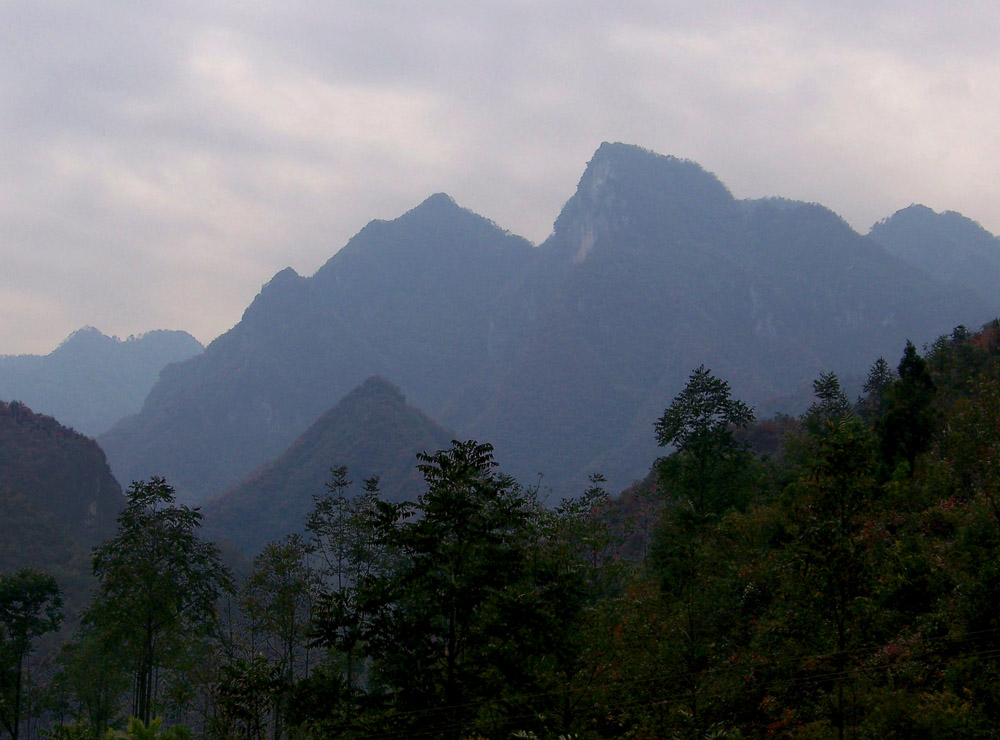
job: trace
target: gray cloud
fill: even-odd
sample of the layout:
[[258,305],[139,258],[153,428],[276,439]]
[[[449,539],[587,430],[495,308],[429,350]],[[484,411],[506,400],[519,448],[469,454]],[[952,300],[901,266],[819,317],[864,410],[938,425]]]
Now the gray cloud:
[[773,195],[823,202],[861,229],[911,202],[958,210],[999,232],[996,124],[1000,110],[1000,14],[988,3],[902,2],[711,2],[551,2],[411,3],[407,2],[98,4],[68,1],[0,5],[0,257],[0,352],[46,352],[73,329],[88,323],[121,336],[154,328],[184,328],[206,342],[234,324],[261,284],[287,264],[309,275],[369,219],[395,217],[435,191],[446,190],[463,204],[536,241],[543,239],[593,151],[602,140],[626,141],[698,161],[720,176],[740,198]]

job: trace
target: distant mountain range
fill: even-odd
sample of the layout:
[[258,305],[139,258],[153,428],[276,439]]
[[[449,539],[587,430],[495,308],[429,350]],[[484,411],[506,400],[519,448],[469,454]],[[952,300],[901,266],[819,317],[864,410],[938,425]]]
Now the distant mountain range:
[[[538,480],[562,493],[580,490],[589,472],[603,472],[614,490],[644,475],[656,454],[651,425],[700,363],[730,381],[736,394],[757,406],[797,391],[825,370],[860,373],[878,356],[898,357],[907,338],[923,343],[963,322],[973,327],[997,314],[997,302],[953,281],[941,280],[882,245],[898,214],[868,236],[860,236],[835,214],[819,205],[780,200],[737,201],[719,180],[696,164],[617,143],[598,148],[547,241],[536,247],[439,194],[394,221],[371,222],[309,279],[285,269],[267,283],[237,325],[193,359],[166,367],[141,410],[99,438],[120,481],[164,474],[187,502],[199,503],[230,488],[284,451],[324,413],[367,377],[378,374],[398,384],[417,407],[464,438],[493,442],[503,468],[529,483]],[[248,498],[265,502],[263,488]]]
[[990,306],[997,306],[1000,301],[1000,240],[977,223],[954,211],[938,213],[922,205],[912,205],[873,226],[869,235],[889,251],[908,262],[945,281],[974,291]]
[[138,412],[165,365],[188,359],[204,349],[191,335],[181,331],[155,331],[125,340],[107,336],[91,326],[73,333],[52,352],[43,356],[32,355],[0,356],[0,399],[21,401],[40,413],[50,415],[87,436],[95,436],[107,430],[120,419]]

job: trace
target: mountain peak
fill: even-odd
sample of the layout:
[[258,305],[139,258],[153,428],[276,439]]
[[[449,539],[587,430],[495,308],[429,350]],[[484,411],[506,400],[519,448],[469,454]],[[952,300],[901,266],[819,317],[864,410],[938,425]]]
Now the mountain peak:
[[426,198],[421,204],[417,206],[417,209],[426,208],[460,208],[455,200],[449,195],[443,192],[438,192]]
[[380,375],[372,375],[366,379],[343,399],[341,403],[351,400],[362,398],[382,397],[402,403],[406,403],[406,398],[401,389]]
[[248,553],[255,553],[267,542],[292,531],[301,531],[314,502],[315,493],[322,491],[332,465],[346,465],[350,478],[359,483],[370,476],[379,475],[383,497],[390,501],[414,500],[422,489],[421,479],[415,466],[417,453],[444,448],[453,435],[416,408],[406,403],[403,391],[383,377],[376,375],[368,378],[322,415],[281,454],[246,480],[207,502],[205,509],[206,532],[225,535]]
[[449,195],[443,192],[438,192],[428,197],[415,207],[400,216],[397,220],[404,223],[409,223],[414,221],[423,222],[449,222],[464,214],[472,214],[472,212],[458,205],[456,201]]
[[736,202],[723,184],[695,162],[659,154],[635,145],[605,142],[597,149],[579,182],[576,192],[563,209],[555,223],[553,241],[572,253],[574,262],[583,261],[600,242],[613,241],[628,245],[633,249],[643,249],[646,235],[655,232],[675,233],[686,239],[715,240],[711,237],[730,219],[738,216]]

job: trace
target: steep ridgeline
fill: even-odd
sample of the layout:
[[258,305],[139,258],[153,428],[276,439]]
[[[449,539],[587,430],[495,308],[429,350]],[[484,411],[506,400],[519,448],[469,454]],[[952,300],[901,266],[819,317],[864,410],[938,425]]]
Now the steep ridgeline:
[[123,341],[103,334],[95,328],[87,327],[73,333],[48,355],[0,356],[0,399],[21,401],[39,412],[53,416],[62,423],[92,437],[108,430],[115,422],[138,411],[166,364],[187,359],[202,351],[202,344],[184,331],[154,331]]
[[33,413],[25,404],[0,402],[0,521],[2,528],[0,539],[0,572],[8,572],[27,566],[45,569],[57,577],[73,609],[82,606],[90,580],[89,549],[115,532],[117,514],[125,501],[120,488],[111,474],[103,453],[94,441],[61,425],[54,418]]
[[546,242],[536,249],[439,195],[393,222],[372,222],[310,279],[285,270],[265,286],[240,323],[194,360],[167,368],[141,412],[100,438],[122,480],[162,473],[195,503],[225,489],[284,449],[324,411],[363,379],[377,372],[406,388],[414,404],[461,436],[494,443],[503,468],[530,484],[538,477],[561,493],[579,491],[588,472],[603,472],[616,489],[643,475],[656,451],[651,426],[697,365],[706,364],[752,405],[806,386],[823,371],[863,372],[874,356],[897,357],[907,338],[923,343],[961,323],[973,326],[992,317],[979,298],[913,268],[821,206],[780,200],[736,201],[720,181],[695,164],[626,145],[605,143],[596,152]]
[[447,448],[453,436],[407,402],[399,389],[380,377],[372,377],[352,391],[314,423],[278,458],[248,479],[220,496],[209,500],[204,507],[206,532],[213,535],[225,535],[251,556],[269,541],[278,539],[288,533],[303,531],[306,518],[313,506],[313,497],[325,492],[332,466],[345,465],[357,491],[364,479],[378,475],[383,498],[394,501],[413,500],[423,491],[422,479],[416,468],[416,453]]
[[962,322],[986,321],[990,314],[975,297],[937,283],[852,230],[843,220],[822,206],[779,200],[737,202],[717,179],[694,163],[660,156],[633,146],[605,144],[598,150],[556,223],[553,235],[540,248],[540,274],[513,287],[501,300],[508,306],[539,305],[519,331],[525,338],[517,357],[485,404],[467,395],[440,417],[444,423],[492,441],[511,472],[530,480],[538,471],[558,485],[570,480],[579,491],[588,472],[602,472],[616,487],[628,484],[656,454],[651,425],[694,368],[703,362],[729,381],[738,395],[756,405],[809,384],[822,370],[860,371],[877,355],[897,356],[907,337],[924,342]]
[[910,205],[871,227],[870,236],[893,254],[939,278],[975,291],[994,311],[1000,313],[1000,239],[987,231],[974,221],[952,211],[937,213],[923,205]]
[[232,486],[253,469],[285,450],[312,422],[367,377],[376,374],[399,379],[416,405],[433,413],[451,397],[455,388],[487,374],[495,359],[490,343],[490,309],[500,290],[530,261],[532,246],[439,194],[392,222],[371,222],[311,278],[302,278],[288,268],[274,277],[262,290],[236,327],[213,342],[201,356],[167,368],[138,415],[125,420],[99,439],[121,480],[161,474],[176,487],[180,501],[199,502]]

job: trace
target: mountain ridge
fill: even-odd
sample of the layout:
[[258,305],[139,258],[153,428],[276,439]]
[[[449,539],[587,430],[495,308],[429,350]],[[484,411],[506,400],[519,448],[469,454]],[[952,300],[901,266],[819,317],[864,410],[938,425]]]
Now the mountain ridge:
[[861,373],[873,357],[894,355],[908,338],[926,342],[960,324],[990,319],[987,304],[961,288],[943,285],[853,229],[822,205],[780,201],[737,202],[719,179],[696,164],[621,143],[600,146],[556,222],[551,237],[536,247],[438,193],[394,220],[370,223],[308,279],[284,270],[268,283],[234,327],[193,360],[166,370],[141,412],[101,437],[115,470],[127,479],[156,469],[196,503],[234,484],[251,469],[276,456],[338,399],[368,376],[380,374],[404,385],[416,406],[462,435],[494,443],[500,463],[528,481],[542,471],[560,492],[584,485],[587,472],[601,472],[621,488],[643,472],[656,452],[650,427],[693,368],[705,362],[754,405],[793,393],[826,370]]
[[203,350],[202,345],[186,332],[158,330],[121,340],[88,326],[73,332],[47,355],[0,355],[0,399],[20,401],[89,436],[95,436],[105,431],[122,418],[138,411],[166,365],[190,358]]

